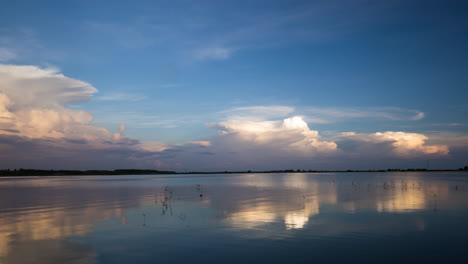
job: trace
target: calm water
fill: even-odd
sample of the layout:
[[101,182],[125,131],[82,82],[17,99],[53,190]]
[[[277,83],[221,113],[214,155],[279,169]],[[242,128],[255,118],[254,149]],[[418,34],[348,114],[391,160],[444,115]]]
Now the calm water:
[[112,176],[0,178],[0,263],[300,263],[340,263],[344,262],[371,263],[381,262],[396,263],[468,263],[468,173],[420,173],[266,174],[165,176]]

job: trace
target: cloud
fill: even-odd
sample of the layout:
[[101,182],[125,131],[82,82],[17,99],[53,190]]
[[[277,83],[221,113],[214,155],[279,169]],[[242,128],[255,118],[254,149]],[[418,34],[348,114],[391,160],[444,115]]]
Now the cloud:
[[332,142],[322,141],[317,130],[310,130],[308,126],[300,116],[294,116],[280,121],[253,121],[231,120],[214,125],[221,133],[224,136],[228,136],[232,139],[234,139],[239,143],[247,144],[258,147],[262,146],[280,151],[293,152],[291,153],[304,152],[310,155],[315,155],[319,153],[327,153],[336,151],[337,145]]
[[274,105],[270,106],[246,106],[233,108],[220,112],[224,117],[229,119],[256,120],[265,120],[281,118],[293,115],[300,115],[307,123],[322,124],[351,121],[352,120],[382,120],[405,121],[414,121],[422,119],[426,116],[422,111],[395,107],[295,107],[280,105]]
[[[110,18],[102,20],[88,20],[81,25],[87,34],[105,47],[120,47],[130,49],[152,49],[156,52],[163,50],[164,54],[183,60],[192,59],[204,61],[209,60],[223,60],[231,58],[235,53],[244,50],[283,46],[289,43],[320,43],[333,41],[348,36],[354,32],[367,29],[371,25],[386,23],[384,18],[388,13],[387,7],[394,4],[382,3],[369,3],[362,1],[351,1],[347,4],[330,0],[289,4],[288,6],[269,5],[261,4],[253,9],[251,4],[239,4],[233,5],[225,3],[201,3],[195,6],[184,5],[184,9],[177,5],[163,5],[155,9],[151,8],[151,16],[141,16],[130,19],[117,21]],[[256,12],[260,7],[262,12]]]
[[410,117],[410,120],[419,120],[424,118],[425,117],[425,113],[421,112],[416,112],[416,114],[414,116]]
[[221,114],[225,115],[228,119],[247,120],[254,120],[258,121],[284,117],[286,117],[294,112],[296,110],[292,107],[288,106],[248,106],[244,107],[238,107],[229,109],[221,112]]
[[147,98],[147,96],[139,94],[127,93],[109,93],[107,94],[98,96],[94,99],[101,101],[133,101],[131,102],[141,101]]
[[[94,125],[92,113],[81,110],[70,109],[69,105],[90,100],[97,91],[91,84],[65,76],[54,68],[41,68],[33,66],[0,65],[0,167],[65,168],[71,169],[120,168],[154,168],[176,170],[207,170],[284,169],[297,168],[336,169],[341,162],[346,166],[359,164],[366,169],[376,160],[385,161],[390,157],[402,160],[429,157],[446,157],[449,153],[449,148],[444,142],[443,134],[434,138],[418,133],[388,131],[367,134],[352,132],[340,133],[328,138],[322,137],[318,131],[310,128],[304,116],[296,115],[297,109],[286,106],[252,106],[233,108],[220,113],[225,117],[222,121],[208,124],[219,133],[205,139],[186,143],[169,145],[161,142],[145,142],[125,137],[126,125],[119,126],[119,133],[114,133],[105,128]],[[121,124],[128,120],[119,120]],[[366,116],[360,112],[358,116]]]
[[64,59],[65,55],[63,52],[58,49],[48,49],[40,40],[36,31],[30,28],[20,27],[15,27],[11,28],[0,28],[0,63],[11,63],[22,60],[35,61],[43,62],[44,61],[55,61]]
[[192,141],[189,143],[200,146],[207,147],[211,146],[211,142],[209,141]]
[[0,65],[0,116],[2,117],[1,128],[19,131],[14,135],[35,138],[49,137],[54,138],[80,138],[91,139],[99,137],[115,138],[116,136],[101,128],[90,125],[93,115],[84,111],[67,109],[67,105],[88,100],[98,90],[89,84],[82,81],[66,77],[53,68],[44,69],[33,66]]
[[[394,107],[324,107],[308,107],[303,110],[305,114],[316,119],[318,123],[330,123],[342,121],[346,121],[352,119],[363,119],[386,120],[402,121],[417,120],[423,119],[425,116],[424,112],[417,110]],[[310,122],[314,122],[314,119],[311,119]]]
[[44,69],[34,66],[0,65],[0,79],[1,91],[15,103],[14,109],[23,108],[29,108],[39,106],[46,106],[53,108],[62,107],[69,104],[87,101],[98,90],[87,83],[79,80],[66,77],[58,72],[56,68],[46,68]]
[[363,133],[347,132],[342,133],[336,138],[340,140],[354,141],[359,147],[353,151],[356,152],[361,156],[366,155],[375,155],[378,153],[379,155],[390,156],[405,158],[412,158],[430,155],[435,156],[445,156],[449,154],[449,149],[447,145],[430,145],[426,144],[428,137],[423,134],[418,133],[398,132],[389,131],[385,132],[379,132],[368,134]]
[[229,120],[210,124],[210,127],[218,131],[218,134],[203,142],[193,142],[176,146],[171,146],[158,155],[161,166],[166,169],[178,166],[182,169],[194,170],[227,170],[262,169],[281,169],[288,168],[294,164],[311,162],[315,159],[320,159],[333,156],[337,151],[337,145],[333,142],[323,140],[317,131],[311,130],[300,116],[293,116],[280,120],[267,121]]
[[[92,164],[97,167],[121,166],[127,163],[130,167],[147,164],[147,157],[152,163],[152,152],[147,149],[152,145],[144,146],[140,141],[128,138],[119,133],[114,133],[104,128],[92,124],[93,118],[92,114],[86,111],[70,109],[68,105],[89,100],[93,94],[97,93],[97,89],[88,83],[64,76],[56,68],[41,68],[34,66],[0,65],[0,148],[9,150],[7,156],[2,158],[1,167],[8,167],[19,163],[24,167],[29,165],[42,168],[63,166],[67,164],[68,168],[76,168]],[[119,132],[125,131],[126,126],[119,126]],[[137,162],[131,157],[141,157]],[[61,159],[62,163],[54,164]],[[97,159],[93,161],[90,157]]]
[[[104,42],[112,42],[112,46],[116,44],[124,48],[131,49],[148,49],[156,47],[172,47],[168,50],[172,56],[179,57],[181,54],[184,59],[204,61],[209,60],[224,60],[230,58],[234,52],[234,48],[229,48],[219,42],[216,41],[216,36],[212,36],[209,32],[209,28],[203,19],[197,22],[199,26],[187,28],[184,24],[194,24],[193,18],[188,19],[178,10],[169,15],[160,13],[158,22],[153,21],[146,19],[140,19],[124,24],[105,21],[86,21],[83,26],[89,33],[93,34]],[[173,84],[168,84],[169,88],[173,87]]]
[[447,145],[451,148],[464,148],[468,147],[468,134],[466,133],[459,132],[443,131],[432,131],[427,134],[431,137],[427,140],[429,141],[433,144],[442,144]]
[[[368,133],[345,132],[328,138],[323,138],[318,131],[310,129],[302,116],[293,116],[282,119],[274,118],[274,115],[263,114],[269,109],[274,110],[280,115],[293,111],[293,109],[266,106],[264,107],[256,106],[231,109],[226,111],[228,117],[238,116],[240,119],[229,119],[208,125],[219,132],[216,136],[209,138],[205,144],[185,144],[177,146],[172,146],[159,154],[158,158],[164,168],[174,168],[178,164],[179,168],[196,168],[200,170],[253,169],[264,170],[293,168],[310,169],[340,169],[358,168],[362,169],[379,168],[379,164],[407,164],[401,161],[423,158],[447,157],[450,149],[444,144],[429,144],[429,137],[423,134],[395,131]],[[210,153],[210,155],[200,155],[203,153]]]
[[211,47],[209,48],[204,48],[196,50],[194,54],[194,57],[199,60],[223,60],[227,59],[231,57],[233,53],[233,49],[231,49],[223,47]]

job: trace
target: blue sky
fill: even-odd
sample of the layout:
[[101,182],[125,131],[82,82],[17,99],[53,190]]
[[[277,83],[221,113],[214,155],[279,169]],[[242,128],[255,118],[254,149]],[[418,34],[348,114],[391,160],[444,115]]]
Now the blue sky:
[[242,119],[256,122],[277,121],[299,115],[311,130],[318,131],[325,140],[333,141],[340,132],[371,133],[391,131],[423,134],[439,144],[456,145],[452,138],[464,139],[467,133],[468,35],[467,3],[463,1],[201,1],[82,1],[10,1],[2,4],[0,11],[0,63],[7,65],[31,65],[42,69],[53,68],[64,76],[85,82],[99,90],[86,100],[71,100],[63,108],[90,112],[93,117],[92,125],[118,133],[120,124],[124,124],[123,135],[134,140],[179,146],[192,141],[210,141],[225,130],[219,130],[219,123]]

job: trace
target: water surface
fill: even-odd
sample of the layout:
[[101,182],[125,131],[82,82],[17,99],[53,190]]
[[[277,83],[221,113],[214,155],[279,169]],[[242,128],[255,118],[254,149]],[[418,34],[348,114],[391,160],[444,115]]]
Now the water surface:
[[410,173],[328,173],[185,175],[37,177],[0,178],[0,263],[247,263],[341,263],[346,262],[369,263],[422,263],[467,263],[468,174],[463,172],[432,173],[414,172]]

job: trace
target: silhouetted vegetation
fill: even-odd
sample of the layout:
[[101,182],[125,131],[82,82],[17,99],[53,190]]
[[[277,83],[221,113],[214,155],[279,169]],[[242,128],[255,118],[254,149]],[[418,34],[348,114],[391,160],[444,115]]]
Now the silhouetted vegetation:
[[0,170],[0,176],[68,176],[91,175],[140,175],[163,174],[175,174],[175,172],[173,171],[146,170],[132,169],[103,170],[48,170],[26,169],[14,169],[12,170],[8,169],[6,170]]
[[[458,171],[463,171],[463,169],[455,170],[457,169],[449,169],[431,170],[420,168],[413,169],[412,167],[407,169],[387,169],[365,170],[299,170],[301,169],[296,170],[292,169],[280,170],[256,171],[249,170],[247,171],[231,171],[209,172],[200,172],[196,171],[192,172],[178,172],[175,174],[232,174],[255,173],[324,173],[335,172],[339,173],[350,172],[435,172]],[[465,170],[468,171],[468,169]]]
[[341,173],[346,172],[431,172],[454,171],[468,171],[468,165],[463,168],[455,169],[431,170],[420,168],[412,169],[414,168],[402,169],[392,168],[381,170],[304,170],[296,169],[298,170],[291,169],[281,170],[259,171],[254,171],[250,170],[244,171],[229,171],[207,172],[198,171],[188,172],[165,171],[144,169],[128,169],[106,170],[49,170],[27,169],[12,169],[0,170],[0,177],[5,176],[74,176],[97,175],[146,175],[169,174],[232,174],[255,173],[318,173],[337,172]]

